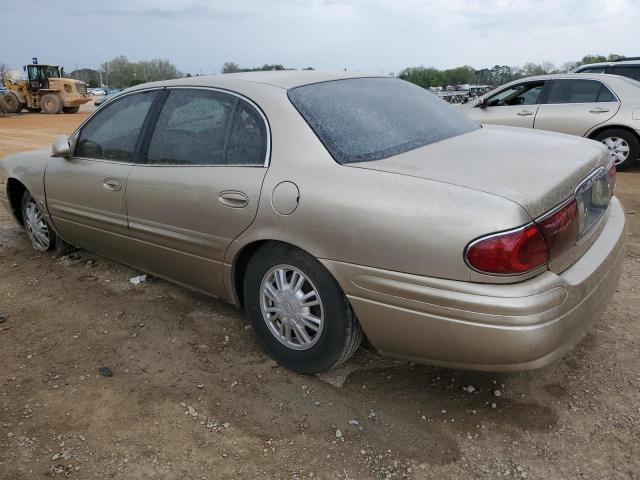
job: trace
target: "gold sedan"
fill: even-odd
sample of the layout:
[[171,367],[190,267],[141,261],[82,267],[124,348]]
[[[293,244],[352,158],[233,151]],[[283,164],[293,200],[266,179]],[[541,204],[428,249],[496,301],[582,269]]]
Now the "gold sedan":
[[278,362],[301,373],[316,373],[341,364],[355,352],[364,336],[382,354],[424,363],[487,370],[531,369],[546,364],[570,348],[604,310],[618,283],[625,242],[625,216],[614,194],[615,166],[604,146],[589,140],[546,132],[479,125],[423,89],[395,78],[293,71],[221,75],[139,85],[106,102],[70,136],[58,139],[50,152],[38,151],[9,156],[0,163],[0,201],[12,212],[37,250],[64,253],[74,245],[245,308],[261,343]]

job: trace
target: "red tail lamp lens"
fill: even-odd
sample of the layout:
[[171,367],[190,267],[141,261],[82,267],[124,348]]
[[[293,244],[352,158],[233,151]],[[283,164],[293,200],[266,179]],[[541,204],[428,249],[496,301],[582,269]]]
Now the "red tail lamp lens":
[[607,171],[609,179],[610,188],[610,192],[612,196],[613,194],[615,189],[616,181],[616,173],[617,175],[616,165],[614,161],[612,161]]
[[536,268],[548,262],[547,244],[538,226],[534,223],[516,230],[492,235],[478,240],[472,243],[467,250],[466,258],[468,263],[477,270],[492,274],[514,274],[523,273]]
[[554,258],[569,248],[578,238],[580,225],[578,208],[576,200],[573,200],[561,208],[551,215],[543,219],[538,221],[540,227],[548,248],[548,254],[550,258]]

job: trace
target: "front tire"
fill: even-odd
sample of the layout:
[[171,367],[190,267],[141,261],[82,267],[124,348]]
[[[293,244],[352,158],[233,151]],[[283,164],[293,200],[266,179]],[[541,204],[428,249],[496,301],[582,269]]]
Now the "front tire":
[[63,107],[62,111],[66,114],[73,114],[78,113],[78,112],[80,108],[79,106],[72,106],[70,107]]
[[608,148],[610,156],[615,162],[617,170],[624,170],[636,162],[640,154],[640,143],[637,137],[629,131],[622,129],[609,129],[601,132],[593,138],[601,142]]
[[25,191],[21,204],[21,208],[23,223],[33,247],[36,251],[43,252],[52,252],[58,255],[65,255],[72,252],[74,248],[62,240],[56,233],[45,217],[38,203],[31,195],[28,191]]
[[53,93],[47,93],[41,97],[40,102],[41,111],[46,114],[57,114],[61,112],[63,107],[62,101],[58,95]]
[[21,103],[16,95],[12,92],[6,92],[3,97],[2,100],[4,107],[6,113],[18,113],[24,108],[24,104]]
[[309,255],[293,247],[282,244],[268,244],[256,252],[249,264],[245,275],[244,290],[244,299],[248,316],[259,340],[267,351],[277,362],[290,369],[303,374],[313,374],[328,370],[341,364],[354,354],[363,338],[362,330],[348,301],[336,281],[320,262]]

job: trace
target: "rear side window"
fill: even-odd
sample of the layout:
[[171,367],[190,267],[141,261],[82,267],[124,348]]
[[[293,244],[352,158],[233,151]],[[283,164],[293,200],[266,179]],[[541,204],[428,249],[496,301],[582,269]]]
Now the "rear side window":
[[267,136],[265,123],[257,112],[245,102],[241,101],[238,106],[233,123],[231,134],[229,139],[226,160],[225,164],[232,165],[264,165],[265,161],[267,146]]
[[140,132],[152,104],[157,95],[157,91],[151,91],[127,95],[107,105],[90,119],[80,132],[75,151],[75,156],[96,159],[105,159],[126,162],[132,162],[134,158],[134,153]]
[[478,125],[465,115],[422,88],[401,80],[390,78],[359,78],[325,82],[293,88],[288,93],[289,98],[337,162],[348,163],[371,161],[385,158],[478,129]]
[[615,97],[607,87],[599,81],[591,80],[555,80],[552,84],[546,103],[551,104],[584,103],[607,102],[615,101]]
[[640,65],[636,66],[615,66],[612,73],[616,75],[624,76],[636,80],[640,81]]
[[225,143],[230,122],[237,99],[233,96],[218,92],[193,89],[177,89],[171,91],[163,106],[151,138],[147,159],[148,164],[199,165],[217,165],[224,164],[225,154]]

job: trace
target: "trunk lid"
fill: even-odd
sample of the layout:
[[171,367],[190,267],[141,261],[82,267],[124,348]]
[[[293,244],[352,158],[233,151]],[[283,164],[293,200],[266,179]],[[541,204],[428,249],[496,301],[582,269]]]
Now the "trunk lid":
[[576,188],[590,173],[609,162],[609,157],[603,145],[583,138],[549,132],[501,126],[485,126],[481,129],[382,160],[349,164],[351,167],[371,169],[454,184],[506,198],[521,205],[534,220],[573,195]]

